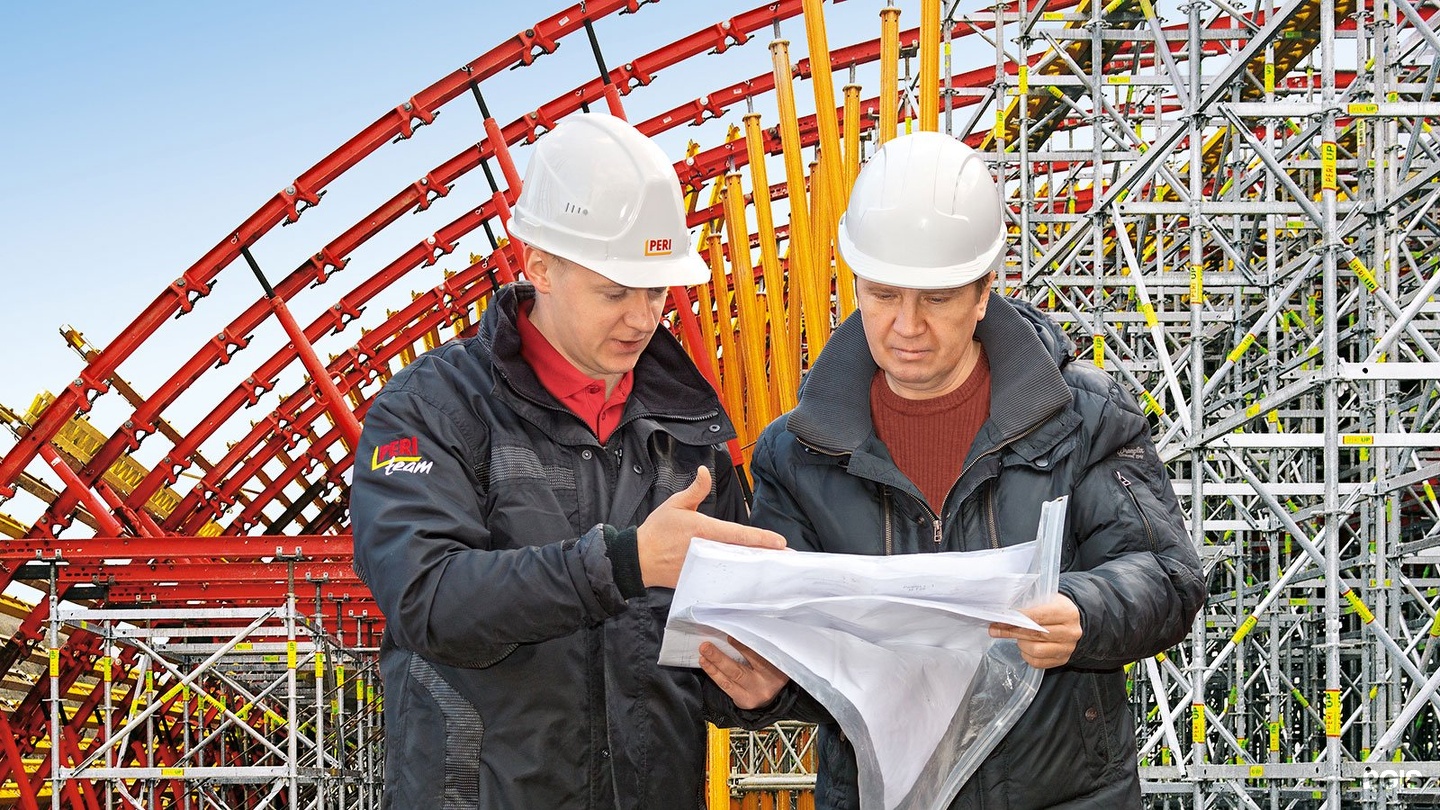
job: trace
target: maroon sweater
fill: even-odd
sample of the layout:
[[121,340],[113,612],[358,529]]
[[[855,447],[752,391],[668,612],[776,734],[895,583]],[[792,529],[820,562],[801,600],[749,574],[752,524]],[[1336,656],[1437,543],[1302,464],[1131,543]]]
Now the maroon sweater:
[[883,372],[878,369],[871,381],[870,402],[876,436],[886,445],[899,470],[916,485],[937,514],[941,512],[945,498],[959,477],[972,442],[988,416],[990,400],[990,370],[984,350],[968,378],[952,392],[930,399],[908,399],[895,394],[886,382]]

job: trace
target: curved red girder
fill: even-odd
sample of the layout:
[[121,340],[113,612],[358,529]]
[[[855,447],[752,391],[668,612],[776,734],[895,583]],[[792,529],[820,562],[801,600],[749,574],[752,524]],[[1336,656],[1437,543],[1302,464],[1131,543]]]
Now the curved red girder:
[[585,23],[620,11],[637,12],[644,0],[594,0],[552,15],[455,71],[381,117],[276,194],[229,235],[192,265],[86,366],[75,381],[60,392],[31,430],[0,461],[0,494],[13,495],[13,481],[40,449],[69,418],[88,409],[93,397],[110,389],[106,381],[124,360],[167,319],[192,309],[196,300],[207,295],[217,274],[239,258],[241,249],[253,245],[259,237],[284,221],[295,221],[305,206],[318,204],[325,188],[338,176],[390,141],[411,137],[417,125],[432,123],[441,106],[468,90],[472,83],[482,81],[513,65],[531,63],[539,53],[553,52],[560,38],[582,30]]

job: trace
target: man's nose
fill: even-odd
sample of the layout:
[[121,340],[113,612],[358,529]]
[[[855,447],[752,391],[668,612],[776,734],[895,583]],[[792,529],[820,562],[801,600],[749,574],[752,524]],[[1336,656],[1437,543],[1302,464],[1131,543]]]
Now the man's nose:
[[918,301],[908,297],[901,300],[898,307],[894,321],[893,328],[895,332],[905,335],[916,335],[923,331],[923,324]]

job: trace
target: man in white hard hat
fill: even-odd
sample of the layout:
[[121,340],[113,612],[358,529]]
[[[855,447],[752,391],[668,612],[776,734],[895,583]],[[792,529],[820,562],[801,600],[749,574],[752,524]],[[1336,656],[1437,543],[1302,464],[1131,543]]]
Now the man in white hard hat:
[[[1034,540],[1042,502],[1069,495],[1058,597],[1025,612],[1048,632],[992,624],[991,637],[1015,640],[1026,662],[1046,672],[1032,704],[954,798],[951,808],[1138,807],[1141,797],[1124,666],[1182,641],[1206,595],[1202,574],[1170,482],[1153,446],[1151,427],[1131,396],[1093,364],[1073,360],[1074,347],[1057,323],[1029,304],[988,291],[1005,253],[1003,202],[981,156],[947,134],[920,133],[891,140],[861,169],[840,226],[838,248],[856,276],[858,311],[835,332],[805,379],[797,408],[766,428],[754,453],[754,524],[779,531],[795,549],[874,555],[978,550]],[[776,697],[776,713],[819,722],[817,808],[858,808],[856,754],[826,710],[767,671],[711,654],[703,667],[733,695],[760,706]]]
[[380,664],[385,686],[386,808],[673,808],[695,805],[704,780],[705,722],[740,723],[744,714],[698,670],[662,668],[655,663],[672,592],[691,537],[781,549],[781,536],[742,525],[747,508],[725,443],[735,434],[712,389],[660,321],[668,286],[700,283],[710,274],[690,246],[676,175],[660,148],[628,124],[605,114],[569,116],[536,144],[510,227],[523,243],[525,280],[497,291],[474,337],[430,350],[393,377],[368,410],[350,493],[356,564],[387,619]]

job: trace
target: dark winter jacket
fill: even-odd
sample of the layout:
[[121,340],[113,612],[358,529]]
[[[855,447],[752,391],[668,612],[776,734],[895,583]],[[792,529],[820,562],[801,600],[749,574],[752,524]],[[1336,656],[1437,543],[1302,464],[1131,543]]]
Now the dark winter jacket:
[[[870,382],[876,370],[858,312],[836,331],[805,380],[797,409],[767,428],[755,449],[753,523],[780,532],[798,549],[874,555],[973,550],[1034,540],[1043,501],[1070,495],[1059,589],[1079,606],[1083,634],[1068,665],[1047,671],[1034,702],[961,792],[951,807],[1019,810],[1042,807],[1123,809],[1140,805],[1135,742],[1122,665],[1170,648],[1185,637],[1206,594],[1201,571],[1170,482],[1153,446],[1149,425],[1131,396],[1094,365],[1071,361],[1072,345],[1056,323],[1027,304],[992,294],[976,335],[986,349],[992,375],[990,412],[938,516],[874,434],[869,407]],[[818,808],[858,809],[855,754],[828,716],[805,696],[776,701],[794,717],[820,721]]]
[[734,725],[733,704],[697,669],[662,668],[655,664],[672,591],[656,588],[627,601],[618,590],[606,541],[620,529],[637,525],[666,498],[693,482],[697,466],[707,465],[717,485],[699,511],[724,519],[744,520],[743,496],[724,442],[735,435],[714,394],[673,337],[661,328],[641,356],[621,424],[603,447],[587,426],[546,392],[520,354],[517,307],[535,293],[524,283],[503,287],[483,319],[477,336],[427,352],[389,381],[368,412],[355,466],[351,503],[357,569],[370,587],[387,621],[381,654],[386,742],[385,808],[652,808],[656,810],[701,806],[707,719]]

